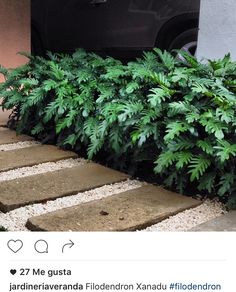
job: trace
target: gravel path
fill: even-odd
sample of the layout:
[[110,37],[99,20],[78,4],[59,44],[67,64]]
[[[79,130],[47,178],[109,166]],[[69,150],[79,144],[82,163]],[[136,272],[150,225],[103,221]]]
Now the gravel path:
[[65,168],[69,168],[80,165],[86,162],[85,161],[85,160],[81,158],[77,158],[79,159],[69,159],[56,162],[50,162],[37,165],[30,167],[25,167],[4,172],[0,173],[0,182],[3,181],[7,181],[19,178],[35,175],[44,173],[51,172]]
[[64,208],[99,199],[120,193],[129,190],[137,188],[143,185],[141,182],[133,180],[127,180],[127,181],[110,185],[106,185],[102,187],[98,188],[75,195],[57,199],[53,201],[49,201],[43,204],[36,204],[16,209],[6,214],[0,212],[0,226],[4,226],[6,228],[10,231],[29,231],[25,226],[27,219],[31,217],[40,215],[57,210]]
[[41,144],[40,143],[35,141],[23,141],[25,142],[21,142],[10,144],[4,145],[0,145],[0,151],[8,151],[20,149],[25,148],[36,146]]

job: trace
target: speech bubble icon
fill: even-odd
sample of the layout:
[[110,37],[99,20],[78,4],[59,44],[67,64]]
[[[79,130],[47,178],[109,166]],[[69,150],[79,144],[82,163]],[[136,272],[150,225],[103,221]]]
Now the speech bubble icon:
[[34,245],[34,247],[36,251],[37,252],[41,254],[48,253],[48,243],[44,240],[41,239],[41,240],[36,241]]

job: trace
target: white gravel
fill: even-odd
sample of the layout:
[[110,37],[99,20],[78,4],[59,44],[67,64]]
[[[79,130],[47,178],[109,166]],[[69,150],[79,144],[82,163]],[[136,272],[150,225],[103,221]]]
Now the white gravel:
[[56,162],[50,162],[37,165],[30,167],[25,167],[4,172],[0,173],[0,182],[3,181],[7,181],[24,177],[40,174],[48,172],[51,172],[66,168],[69,168],[80,165],[85,163],[86,160],[82,159],[83,158],[80,158],[76,159],[71,159],[63,160]]
[[187,231],[196,226],[210,220],[215,218],[225,213],[227,213],[224,208],[224,205],[215,200],[211,201],[212,200],[207,200],[202,204],[195,208],[184,211],[161,222],[147,228],[143,231],[164,231],[173,232],[177,231],[180,232]]
[[57,199],[53,201],[49,201],[44,204],[36,204],[16,209],[6,214],[0,212],[0,226],[3,226],[9,230],[7,231],[29,231],[25,226],[27,219],[31,217],[40,215],[57,210],[64,208],[99,199],[120,193],[129,190],[137,188],[144,184],[140,182],[135,180],[127,180],[127,181],[110,185],[106,185],[102,187],[98,188],[75,195]]
[[23,141],[25,142],[11,143],[13,144],[0,145],[0,151],[9,151],[25,148],[27,148],[40,145],[40,143],[35,141]]

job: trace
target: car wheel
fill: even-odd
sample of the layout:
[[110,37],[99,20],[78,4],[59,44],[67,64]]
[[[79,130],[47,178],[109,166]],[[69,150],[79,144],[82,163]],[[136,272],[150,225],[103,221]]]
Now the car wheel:
[[195,56],[197,47],[197,45],[198,29],[194,28],[196,29],[190,29],[185,31],[181,33],[176,37],[175,37],[169,45],[168,50],[170,51],[174,49],[179,49],[184,51],[193,56]]

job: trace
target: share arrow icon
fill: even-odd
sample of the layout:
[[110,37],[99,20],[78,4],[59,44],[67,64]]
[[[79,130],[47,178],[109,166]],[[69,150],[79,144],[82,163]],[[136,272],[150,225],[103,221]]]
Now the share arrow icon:
[[73,241],[71,239],[70,242],[65,244],[62,248],[62,252],[63,254],[66,248],[71,248],[75,245]]

